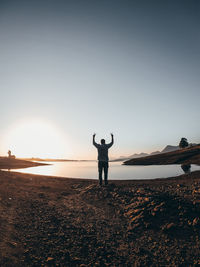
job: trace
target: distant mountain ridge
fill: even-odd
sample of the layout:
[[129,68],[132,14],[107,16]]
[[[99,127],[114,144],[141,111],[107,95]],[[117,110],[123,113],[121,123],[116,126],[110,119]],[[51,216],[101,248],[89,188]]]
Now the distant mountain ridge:
[[165,153],[174,151],[179,149],[179,146],[176,146],[168,145],[159,153]]
[[142,152],[138,154],[136,153],[130,156],[130,158],[137,158],[144,157],[150,154]]

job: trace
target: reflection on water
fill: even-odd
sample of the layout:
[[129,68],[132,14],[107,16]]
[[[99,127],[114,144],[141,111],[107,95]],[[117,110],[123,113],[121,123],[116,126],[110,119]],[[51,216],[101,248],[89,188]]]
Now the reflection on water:
[[185,174],[186,172],[186,174],[191,172],[191,165],[189,164],[182,164],[181,167],[184,172]]
[[[200,166],[192,165],[188,168],[178,165],[167,165],[145,166],[132,166],[122,165],[122,162],[110,162],[109,173],[109,179],[125,180],[142,179],[164,178],[168,177],[177,176],[183,174],[183,170],[185,172],[191,170],[191,171],[200,170]],[[86,161],[80,162],[49,162],[50,165],[34,167],[22,169],[12,170],[19,172],[37,174],[43,175],[63,177],[82,178],[97,179],[98,175],[97,162],[95,161]]]

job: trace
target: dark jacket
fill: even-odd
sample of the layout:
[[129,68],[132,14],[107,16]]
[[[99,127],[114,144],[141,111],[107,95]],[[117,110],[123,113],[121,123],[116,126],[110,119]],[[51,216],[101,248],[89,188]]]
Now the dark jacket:
[[108,162],[109,160],[108,153],[108,149],[112,146],[114,142],[113,138],[112,136],[112,141],[108,144],[98,144],[96,143],[94,137],[93,140],[93,145],[97,148],[98,152],[98,160],[101,161]]

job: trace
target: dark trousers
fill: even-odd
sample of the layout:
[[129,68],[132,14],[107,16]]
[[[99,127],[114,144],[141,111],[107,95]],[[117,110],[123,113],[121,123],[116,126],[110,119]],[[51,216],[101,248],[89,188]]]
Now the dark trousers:
[[103,161],[99,161],[98,163],[99,179],[99,184],[102,185],[102,174],[104,170],[104,178],[105,186],[108,182],[108,169],[109,167],[108,162]]

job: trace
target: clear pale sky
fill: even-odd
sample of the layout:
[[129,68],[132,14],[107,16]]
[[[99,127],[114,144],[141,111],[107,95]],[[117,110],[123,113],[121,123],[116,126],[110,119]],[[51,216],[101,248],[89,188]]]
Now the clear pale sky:
[[[200,96],[200,1],[196,0],[161,0],[157,1],[151,0],[126,1],[111,0],[103,1],[31,0],[18,1],[0,0],[0,78],[1,92],[0,123],[1,127],[0,136],[0,154],[4,156],[9,148],[18,156],[41,156],[75,158],[96,158],[96,151],[91,142],[93,132],[97,132],[97,141],[103,138],[110,142],[110,132],[114,132],[115,140],[115,146],[110,150],[111,156],[129,155],[138,152],[149,152],[163,149],[166,144],[176,145],[182,137],[186,137],[191,142],[200,142],[200,126],[199,122],[200,108],[199,102]],[[44,140],[49,141],[44,149],[48,148],[48,154],[39,152]],[[19,150],[20,145],[30,147],[24,154]],[[36,121],[35,126],[26,131],[31,120]],[[37,140],[37,131],[42,132],[41,141]],[[21,130],[17,130],[18,125],[22,125]],[[38,153],[32,151],[33,146]],[[18,142],[17,148],[13,142]]]

